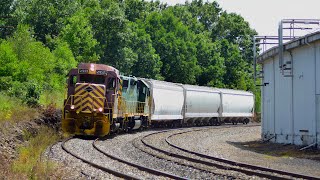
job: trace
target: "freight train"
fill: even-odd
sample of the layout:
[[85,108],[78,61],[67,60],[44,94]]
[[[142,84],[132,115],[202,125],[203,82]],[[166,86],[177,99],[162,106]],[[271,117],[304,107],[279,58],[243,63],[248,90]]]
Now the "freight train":
[[62,128],[64,132],[79,135],[104,136],[122,131],[124,132],[151,127],[173,127],[211,125],[219,125],[222,123],[247,123],[253,118],[254,112],[254,95],[250,92],[237,90],[223,89],[174,83],[149,79],[126,76],[121,76],[118,70],[113,67],[102,64],[80,63],[77,68],[70,70],[68,75],[66,96],[64,103],[62,122]]

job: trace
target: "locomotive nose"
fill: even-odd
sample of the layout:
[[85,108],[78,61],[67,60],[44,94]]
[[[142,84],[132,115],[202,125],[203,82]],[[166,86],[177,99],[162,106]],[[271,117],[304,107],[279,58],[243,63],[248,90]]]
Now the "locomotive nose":
[[88,113],[97,112],[103,112],[104,108],[105,98],[105,94],[106,90],[105,85],[98,84],[78,83],[77,83],[75,88],[74,101],[73,100],[74,109],[78,112],[84,112]]

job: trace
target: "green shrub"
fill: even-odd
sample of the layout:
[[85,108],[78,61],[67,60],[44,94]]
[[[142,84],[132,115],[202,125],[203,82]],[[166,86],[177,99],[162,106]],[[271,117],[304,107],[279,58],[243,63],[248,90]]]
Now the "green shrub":
[[37,83],[33,82],[29,82],[28,84],[27,82],[27,91],[25,99],[25,102],[31,107],[35,107],[39,105],[39,101],[41,92],[41,88],[40,87]]
[[56,90],[58,91],[44,91],[40,96],[40,101],[39,99],[40,104],[47,106],[49,105],[53,105],[57,108],[62,108],[64,99],[64,90],[59,90],[61,91]]
[[10,76],[2,76],[4,77],[0,77],[0,90],[5,91],[9,90],[12,86],[12,77]]
[[41,92],[41,89],[39,85],[35,82],[25,82],[23,83],[16,81],[14,83],[13,81],[11,88],[9,88],[8,93],[8,95],[21,99],[22,101],[31,107],[35,107],[39,105],[39,101]]

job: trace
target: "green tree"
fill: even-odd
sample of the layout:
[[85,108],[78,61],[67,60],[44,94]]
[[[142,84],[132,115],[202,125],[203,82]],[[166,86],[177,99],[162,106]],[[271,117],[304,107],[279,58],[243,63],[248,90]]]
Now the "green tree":
[[223,56],[225,60],[226,72],[224,76],[224,84],[225,84],[227,88],[248,90],[247,89],[247,85],[246,80],[247,79],[245,70],[246,66],[246,62],[242,57],[238,45],[233,44],[228,42],[227,40],[222,40],[221,43],[221,52],[222,58]]
[[215,28],[212,31],[211,37],[215,40],[227,39],[230,43],[237,44],[238,44],[240,50],[242,55],[247,62],[251,63],[253,58],[253,54],[252,49],[253,45],[252,41],[252,37],[258,33],[254,30],[250,28],[249,23],[245,21],[243,17],[234,13],[230,13],[223,12],[220,17]]
[[156,50],[157,54],[159,54],[163,65],[161,69],[161,73],[165,80],[174,82],[189,83],[193,84],[196,83],[196,77],[200,70],[199,66],[197,64],[196,53],[196,49],[194,41],[194,34],[176,17],[174,15],[171,8],[167,8],[162,14],[154,12],[149,15],[146,20],[145,27],[147,33],[149,33],[153,42],[153,45]]
[[197,57],[198,63],[202,70],[198,77],[197,81],[199,85],[207,85],[217,87],[224,87],[224,80],[223,78],[226,72],[226,68],[224,63],[224,59],[221,55],[220,50],[221,52],[221,46],[219,42],[212,42],[210,38],[208,38],[208,34],[198,34],[196,39],[197,45]]
[[189,4],[190,3],[186,3],[186,5],[193,16],[193,18],[196,18],[204,27],[204,29],[211,32],[215,27],[217,22],[218,22],[220,13],[221,13],[221,9],[216,1],[211,2],[211,3],[207,1],[204,4],[202,0],[194,0]]
[[145,31],[145,30],[141,28],[135,27],[134,37],[132,42],[134,43],[133,46],[134,51],[138,56],[137,62],[133,65],[132,70],[132,74],[139,77],[162,79],[160,72],[161,66],[162,66],[162,62],[160,61],[160,57],[156,52],[152,45],[152,41],[150,37]]
[[43,91],[50,90],[55,90],[62,89],[65,79],[65,75],[69,69],[75,66],[76,62],[73,57],[71,50],[68,48],[68,44],[64,42],[57,42],[57,48],[52,52],[40,42],[35,40],[28,26],[23,25],[19,25],[13,36],[1,42],[0,47],[0,63],[4,64],[0,69],[0,83],[1,91],[7,91],[9,95],[15,96],[22,99],[28,104],[32,106],[38,104],[40,95]]
[[130,21],[134,22],[139,19],[143,19],[145,17],[145,13],[148,13],[146,8],[147,2],[146,2],[142,0],[126,0],[125,2],[124,0],[125,6],[125,11],[126,19],[128,19]]
[[98,43],[96,39],[93,37],[93,33],[91,25],[88,19],[84,13],[85,12],[79,11],[72,16],[73,17],[68,18],[67,23],[67,25],[63,28],[61,33],[60,35],[61,39],[68,43],[74,55],[74,56],[78,62],[95,62],[98,60],[98,56],[96,53],[96,47]]
[[117,68],[122,72],[127,74],[131,74],[131,70],[133,65],[137,62],[138,55],[133,51],[131,46],[132,42],[133,33],[128,20],[126,19],[125,14],[123,9],[121,9],[119,3],[110,0],[106,0],[101,2],[101,9],[91,17],[91,20],[94,32],[94,37],[98,40],[99,44],[98,49],[98,54],[100,57],[100,62],[106,64],[111,65]]
[[13,33],[13,26],[14,24],[12,22],[12,13],[14,12],[15,8],[14,4],[14,0],[1,0],[0,3],[0,38],[4,38],[9,35]]
[[14,12],[15,20],[19,23],[28,24],[34,30],[36,39],[46,44],[46,37],[50,37],[54,38],[58,36],[61,30],[65,25],[65,20],[69,17],[73,15],[80,7],[78,1],[74,0],[17,0],[15,14]]

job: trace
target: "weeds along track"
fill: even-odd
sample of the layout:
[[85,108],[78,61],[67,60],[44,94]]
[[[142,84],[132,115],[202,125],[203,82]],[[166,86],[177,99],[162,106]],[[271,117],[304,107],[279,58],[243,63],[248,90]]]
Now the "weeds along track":
[[99,165],[95,163],[85,159],[72,152],[72,151],[67,148],[66,147],[66,143],[74,138],[69,138],[63,141],[62,140],[61,146],[63,150],[74,157],[95,168],[99,169],[103,171],[114,175],[121,178],[128,179],[139,180],[140,178],[134,176],[128,175],[119,171]]
[[[256,176],[261,178],[276,179],[291,179],[295,178],[306,179],[320,179],[317,177],[315,177],[278,170],[264,167],[247,164],[226,159],[207,155],[196,152],[194,152],[179,146],[170,141],[171,138],[178,135],[192,132],[208,130],[213,128],[207,128],[192,128],[191,130],[176,132],[170,134],[170,130],[162,131],[149,134],[133,142],[133,146],[146,153],[159,158],[174,161],[177,163],[197,169],[212,173],[215,173],[212,167],[223,170],[237,172],[243,174],[247,176]],[[165,136],[165,141],[160,143],[165,143],[168,148],[160,147],[155,145],[147,139],[153,137],[160,136]],[[221,126],[219,127],[213,127],[219,129],[236,127],[234,126]],[[260,125],[244,125],[240,127],[249,127],[258,126]],[[159,153],[163,155],[159,155],[156,153],[152,153],[150,149]],[[144,147],[137,145],[139,141]],[[164,135],[168,133],[170,135]],[[229,175],[227,178],[231,178]]]

